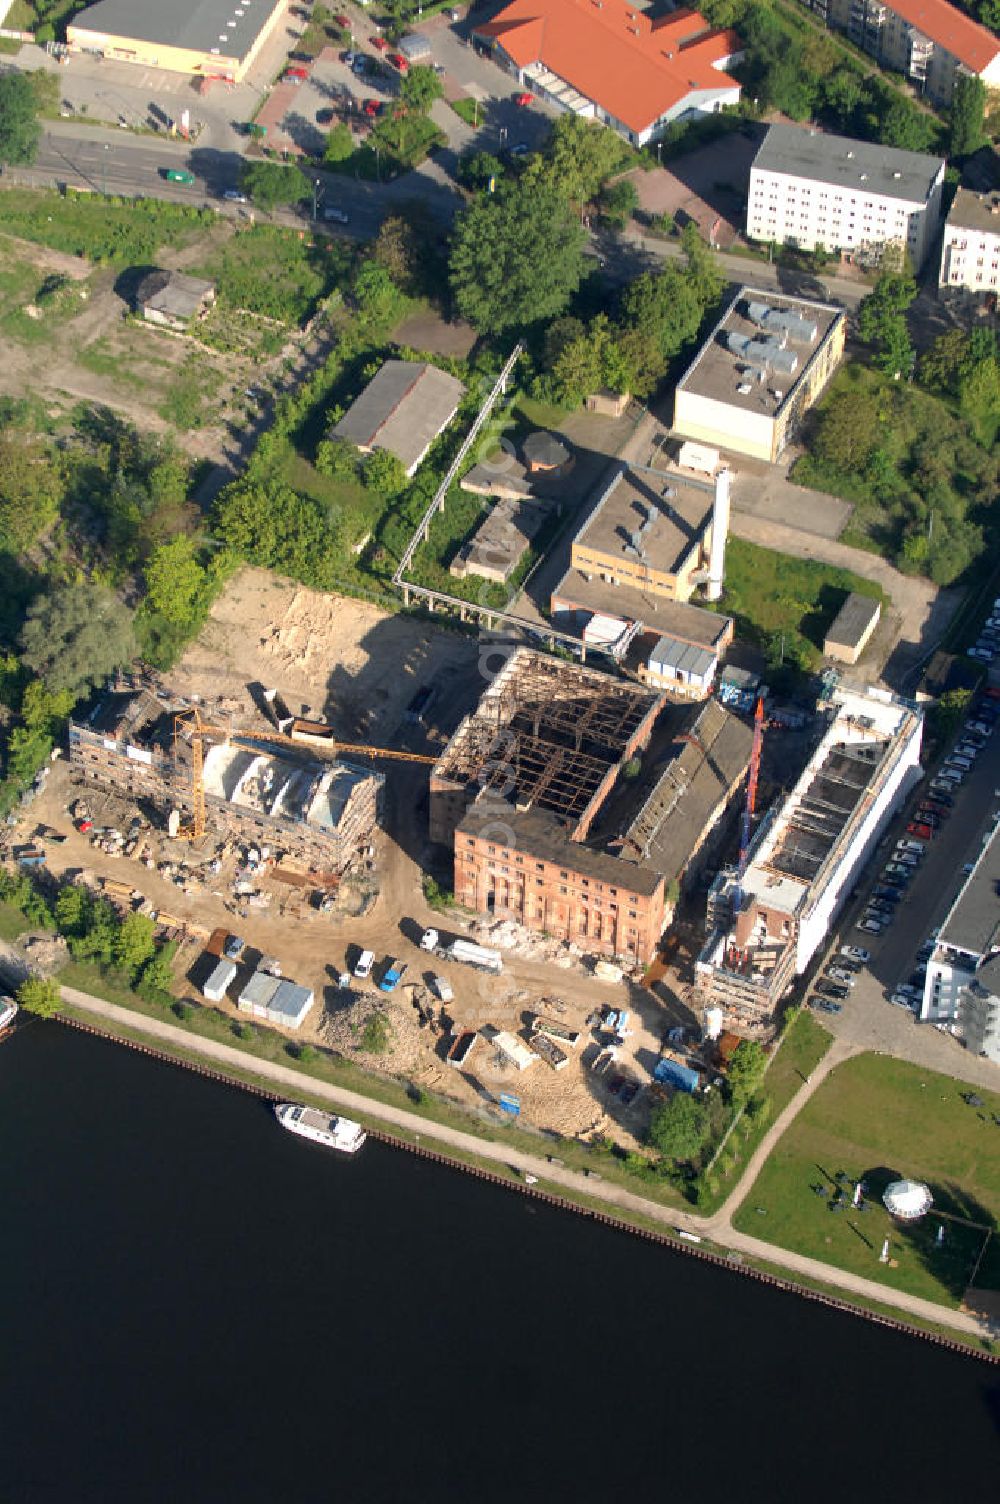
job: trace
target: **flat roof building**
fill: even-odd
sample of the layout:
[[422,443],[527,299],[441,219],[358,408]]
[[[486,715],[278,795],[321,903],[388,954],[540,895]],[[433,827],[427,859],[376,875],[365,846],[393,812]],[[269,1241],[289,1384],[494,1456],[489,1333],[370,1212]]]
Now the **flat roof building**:
[[[451,742],[431,778],[431,837],[454,844],[456,900],[475,911],[508,917],[597,953],[646,962],[651,958],[678,896],[671,886],[688,880],[715,835],[747,769],[752,736],[749,728],[712,701],[696,713],[674,709],[670,723],[656,727],[664,700],[650,690],[520,648],[516,650]],[[638,778],[622,772],[634,762],[641,767]]]
[[894,812],[919,776],[922,718],[911,705],[881,690],[838,686],[827,705],[827,728],[790,795],[765,815],[756,832],[744,869],[720,872],[708,894],[707,940],[696,964],[696,979],[707,1008],[721,1008],[726,1026],[744,1034],[769,1034],[775,1026],[780,999],[814,956]]
[[942,158],[784,124],[771,125],[751,167],[747,214],[748,238],[811,251],[820,247],[866,265],[878,265],[891,252],[899,262],[905,253],[918,273],[939,231],[945,164]]
[[740,85],[723,70],[742,59],[742,44],[734,32],[715,29],[695,10],[683,8],[654,18],[620,0],[514,0],[489,21],[474,26],[474,37],[490,46],[494,60],[553,107],[609,125],[637,146],[657,137],[674,119],[714,113],[740,100]]
[[739,289],[677,386],[672,430],[681,437],[716,449],[775,462],[801,425],[802,418],[818,399],[842,359],[846,335],[846,318],[843,308],[745,287]]
[[938,285],[978,292],[996,292],[1000,286],[1000,191],[975,192],[959,187],[945,222]]
[[526,498],[521,500],[499,499],[488,512],[470,539],[461,546],[448,571],[457,578],[466,578],[469,574],[501,583],[508,581],[534,541],[558,510],[552,503]]
[[928,963],[920,1009],[920,1020],[947,1024],[971,1051],[1000,1063],[1000,834],[1000,824],[993,824],[972,871],[965,878],[937,936],[934,951]]
[[881,603],[875,598],[852,591],[847,597],[827,632],[823,645],[824,656],[852,665],[856,664],[878,625],[881,615]]
[[101,0],[76,14],[66,25],[69,48],[147,67],[240,83],[286,9],[286,0],[168,0]]
[[465,391],[464,385],[454,377],[429,363],[391,360],[385,362],[330,433],[330,438],[346,440],[365,453],[382,448],[398,457],[409,477],[413,475],[432,444],[454,418]]

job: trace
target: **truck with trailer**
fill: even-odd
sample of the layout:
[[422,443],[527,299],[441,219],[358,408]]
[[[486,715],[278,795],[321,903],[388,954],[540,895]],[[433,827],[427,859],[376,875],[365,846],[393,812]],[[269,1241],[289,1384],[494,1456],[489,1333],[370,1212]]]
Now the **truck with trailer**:
[[459,962],[492,974],[500,974],[502,970],[502,957],[499,951],[459,938],[444,943],[437,930],[430,927],[423,932],[420,943],[420,948],[444,960]]

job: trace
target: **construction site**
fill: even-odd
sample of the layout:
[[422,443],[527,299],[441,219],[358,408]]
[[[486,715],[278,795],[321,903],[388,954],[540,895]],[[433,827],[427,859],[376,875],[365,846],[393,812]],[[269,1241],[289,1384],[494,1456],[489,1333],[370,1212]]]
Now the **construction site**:
[[696,710],[672,704],[653,690],[520,648],[509,657],[472,714],[464,720],[430,776],[430,831],[432,840],[453,846],[456,901],[479,913],[494,915],[636,967],[650,962],[685,885],[726,829],[726,817],[748,769],[752,742],[751,729],[715,702]]
[[767,811],[749,845],[745,839],[737,868],[720,871],[708,894],[705,944],[696,964],[696,976],[711,1029],[726,1028],[767,1037],[775,1029],[780,1001],[812,959],[885,827],[920,774],[922,716],[910,705],[881,690],[841,686],[834,689],[825,709],[827,729],[790,794]]

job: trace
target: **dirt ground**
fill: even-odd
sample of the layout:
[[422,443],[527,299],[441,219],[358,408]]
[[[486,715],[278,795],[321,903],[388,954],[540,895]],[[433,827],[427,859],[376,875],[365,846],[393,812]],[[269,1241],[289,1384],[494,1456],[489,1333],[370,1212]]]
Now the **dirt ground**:
[[450,323],[432,310],[417,312],[394,330],[394,342],[419,350],[446,356],[466,357],[474,346],[477,336],[475,330],[469,325],[460,320]]
[[[475,643],[465,635],[423,624],[358,600],[315,592],[259,569],[246,568],[234,578],[216,604],[205,628],[168,679],[178,694],[246,699],[248,684],[278,687],[293,713],[327,719],[344,738],[369,737],[374,744],[390,746],[400,736],[407,704],[425,683],[438,685],[434,709],[441,722],[437,740],[448,734],[477,696],[472,674],[479,654]],[[453,715],[445,712],[449,701],[456,701]]]

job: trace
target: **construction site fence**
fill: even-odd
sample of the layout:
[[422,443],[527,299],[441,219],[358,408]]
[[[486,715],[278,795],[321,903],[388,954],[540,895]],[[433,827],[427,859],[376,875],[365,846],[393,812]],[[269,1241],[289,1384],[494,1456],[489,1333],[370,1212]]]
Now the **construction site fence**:
[[[747,1265],[739,1253],[723,1254],[685,1242],[677,1235],[642,1227],[612,1213],[581,1204],[569,1198],[510,1177],[522,1173],[512,1168],[506,1175],[455,1158],[366,1123],[366,1133],[374,1140],[453,1170],[457,1169],[475,1178],[619,1231],[725,1270],[885,1328],[916,1337],[957,1354],[1000,1367],[1000,1356],[885,1314],[863,1308],[841,1298]],[[207,1079],[242,1090],[263,1101],[274,1104],[287,1099],[287,1095],[196,1062],[66,1015],[56,1014],[56,1021],[77,1031],[113,1042],[161,1063],[186,1069]]]

